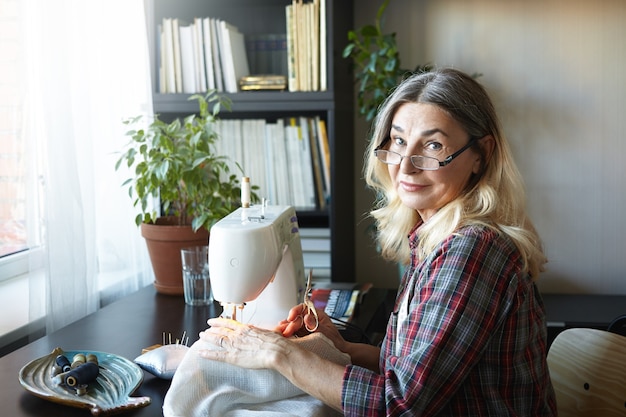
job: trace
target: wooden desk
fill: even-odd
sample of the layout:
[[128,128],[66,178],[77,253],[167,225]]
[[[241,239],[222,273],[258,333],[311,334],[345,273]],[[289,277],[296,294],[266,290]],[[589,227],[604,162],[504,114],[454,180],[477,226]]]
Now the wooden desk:
[[[191,343],[198,339],[198,333],[207,327],[206,319],[218,315],[222,308],[218,305],[194,307],[185,305],[183,297],[169,296],[156,293],[153,287],[149,286],[74,323],[0,358],[0,394],[1,414],[10,417],[31,416],[91,416],[89,410],[64,406],[41,399],[26,391],[19,383],[18,376],[20,368],[32,360],[51,353],[54,348],[59,347],[65,350],[79,350],[109,352],[132,360],[141,354],[142,348],[161,343],[163,332],[171,333],[173,338],[180,337],[185,330]],[[146,371],[143,382],[133,396],[147,396],[151,398],[151,405],[129,413],[132,417],[162,416],[163,399],[169,387],[169,382],[155,377]]]
[[[78,350],[108,352],[133,360],[141,354],[142,348],[161,343],[163,332],[171,333],[173,339],[182,335],[186,331],[190,345],[198,339],[198,333],[207,327],[206,320],[221,314],[221,307],[216,303],[210,306],[193,307],[185,305],[183,297],[158,294],[151,285],[92,314],[60,330],[33,342],[5,356],[0,359],[0,403],[2,415],[14,417],[29,416],[84,416],[91,416],[89,410],[60,405],[37,397],[25,390],[20,384],[18,378],[19,370],[30,361],[51,353],[56,346],[66,350]],[[355,318],[355,324],[365,330],[369,338],[383,331],[387,316],[375,319],[387,310],[385,300],[391,295],[385,290],[372,289],[364,298]],[[125,414],[135,417],[162,416],[163,399],[171,383],[144,372],[144,381],[132,396],[149,396],[152,404]]]
[[[27,392],[19,383],[18,374],[21,367],[32,360],[48,354],[57,347],[67,350],[99,351],[117,354],[131,360],[137,357],[143,348],[162,342],[162,332],[171,333],[173,338],[180,337],[185,330],[192,344],[198,337],[198,333],[206,328],[206,318],[217,316],[221,311],[220,305],[193,307],[185,305],[182,296],[168,296],[156,293],[152,285],[143,289],[88,316],[70,325],[0,358],[0,398],[1,414],[12,417],[35,416],[91,416],[89,410],[64,406],[41,399]],[[549,329],[554,335],[567,327],[592,327],[605,328],[615,317],[626,313],[626,296],[553,295],[544,295]],[[376,343],[383,334],[395,296],[394,290],[372,289],[366,295],[356,313],[355,324],[364,330],[365,334]],[[162,404],[170,383],[144,372],[144,381],[133,396],[147,396],[151,398],[150,406],[126,413],[135,417],[162,416]]]

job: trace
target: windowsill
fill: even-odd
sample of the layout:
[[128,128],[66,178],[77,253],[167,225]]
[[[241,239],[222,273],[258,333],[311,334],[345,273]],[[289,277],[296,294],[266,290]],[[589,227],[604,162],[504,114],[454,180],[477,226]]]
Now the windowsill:
[[[0,357],[3,350],[15,344],[25,344],[19,341],[28,341],[33,337],[43,336],[45,332],[44,312],[46,308],[41,308],[41,314],[36,317],[30,318],[30,305],[31,299],[29,293],[31,286],[42,289],[44,288],[44,272],[42,268],[29,274],[24,274],[0,282],[0,305],[6,314],[0,314]],[[43,306],[45,302],[44,295],[44,291],[39,291],[39,300],[38,305]]]
[[[0,280],[0,304],[2,311],[0,315],[0,357],[5,354],[45,335],[45,276],[43,267],[34,271],[16,276],[8,279]],[[99,290],[100,308],[118,299],[129,290],[124,284],[124,280],[129,280],[131,272],[127,271],[118,271],[117,273],[103,274],[99,280],[100,285]],[[35,302],[38,310],[31,318],[30,303]]]
[[[0,282],[0,304],[5,312],[10,313],[0,315],[0,337],[30,323],[30,300],[29,289],[32,284],[41,289],[44,285],[43,270],[38,270],[30,274],[24,274],[11,279]],[[43,291],[41,291],[41,299],[38,304],[42,306],[45,302],[43,296]],[[43,317],[43,308],[42,314],[33,318],[35,320]],[[31,278],[34,282],[30,283]]]

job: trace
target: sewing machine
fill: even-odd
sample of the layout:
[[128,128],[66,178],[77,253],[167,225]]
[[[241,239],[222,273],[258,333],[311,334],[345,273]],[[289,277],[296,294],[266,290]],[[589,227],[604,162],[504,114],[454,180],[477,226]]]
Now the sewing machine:
[[298,223],[294,208],[289,206],[273,206],[259,205],[239,208],[215,224],[210,230],[209,249],[209,273],[214,298],[221,303],[224,309],[222,316],[260,327],[272,329],[282,320],[286,319],[290,309],[302,301],[305,283],[305,277]]

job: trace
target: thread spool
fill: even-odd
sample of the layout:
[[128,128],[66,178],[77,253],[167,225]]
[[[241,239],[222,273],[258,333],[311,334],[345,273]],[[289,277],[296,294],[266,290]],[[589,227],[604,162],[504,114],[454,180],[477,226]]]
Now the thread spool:
[[98,359],[96,355],[94,354],[89,354],[87,355],[86,356],[86,360],[89,364],[89,362],[94,363],[97,365],[98,363]]
[[68,359],[63,355],[58,355],[55,359],[56,366],[59,368],[60,372],[66,372],[70,371],[71,367],[71,365]]
[[241,187],[241,199],[242,207],[245,208],[249,208],[250,206],[250,197],[251,199],[250,190],[250,178],[245,176],[243,178],[242,176]]
[[74,355],[71,365],[71,369],[74,369],[86,363],[86,356],[83,354],[79,353]]
[[75,386],[76,394],[80,396],[87,394],[88,385],[84,384],[76,387]]
[[88,384],[96,379],[99,374],[99,367],[96,363],[92,362],[87,362],[69,371],[65,377],[65,384],[71,387],[75,387],[80,385],[84,385]]

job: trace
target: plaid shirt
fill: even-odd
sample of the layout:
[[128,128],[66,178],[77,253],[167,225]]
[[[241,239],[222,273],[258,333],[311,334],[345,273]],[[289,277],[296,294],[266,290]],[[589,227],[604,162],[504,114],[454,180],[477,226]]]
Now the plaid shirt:
[[[381,349],[380,374],[353,365],[346,367],[342,393],[344,414],[349,416],[556,416],[556,404],[546,362],[547,344],[543,304],[534,284],[527,275],[522,273],[520,253],[509,238],[485,227],[469,226],[446,238],[423,262],[418,262],[413,251],[411,266],[404,275]],[[410,235],[412,249],[417,245],[417,230]]]

